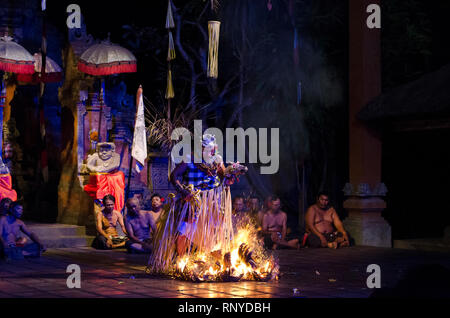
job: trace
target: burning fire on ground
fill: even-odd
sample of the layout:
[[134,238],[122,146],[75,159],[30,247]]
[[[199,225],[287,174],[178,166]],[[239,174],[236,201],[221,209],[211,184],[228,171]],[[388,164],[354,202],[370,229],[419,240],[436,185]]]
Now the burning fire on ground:
[[275,258],[264,249],[262,238],[259,237],[256,229],[253,223],[249,222],[249,218],[243,218],[237,222],[237,231],[231,243],[231,248],[229,252],[223,253],[220,244],[210,253],[206,253],[192,252],[188,255],[178,258],[171,274],[172,277],[180,279],[200,282],[201,281],[236,281],[249,280],[264,281],[277,280],[279,275],[279,267]]

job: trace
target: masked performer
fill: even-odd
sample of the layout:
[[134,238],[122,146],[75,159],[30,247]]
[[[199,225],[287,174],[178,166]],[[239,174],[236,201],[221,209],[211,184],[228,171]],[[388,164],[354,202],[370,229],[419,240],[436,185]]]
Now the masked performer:
[[84,190],[92,197],[93,197],[97,204],[101,206],[100,201],[104,196],[110,194],[115,198],[114,210],[121,212],[124,206],[124,198],[125,180],[123,172],[118,170],[120,163],[120,155],[115,152],[115,147],[114,143],[109,142],[97,143],[97,152],[88,156],[86,165],[90,174],[89,183],[84,186]]
[[170,177],[170,181],[176,188],[178,193],[176,197],[169,197],[169,203],[162,214],[153,243],[154,247],[154,252],[150,258],[149,269],[154,272],[170,274],[176,262],[177,257],[187,256],[193,253],[206,254],[216,253],[222,255],[229,251],[233,236],[231,195],[229,187],[236,179],[238,175],[245,172],[247,168],[238,164],[232,164],[225,168],[222,158],[217,152],[217,145],[214,136],[206,134],[202,139],[202,163],[195,163],[193,158],[188,158],[187,162],[182,162],[176,166]]

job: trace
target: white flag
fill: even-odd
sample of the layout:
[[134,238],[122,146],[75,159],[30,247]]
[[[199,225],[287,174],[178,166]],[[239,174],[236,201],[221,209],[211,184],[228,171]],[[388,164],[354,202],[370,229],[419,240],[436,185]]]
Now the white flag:
[[144,107],[142,89],[139,99],[135,124],[133,141],[132,148],[132,156],[136,161],[136,169],[138,173],[141,172],[145,164],[145,161],[147,157],[147,151],[146,132],[145,128]]

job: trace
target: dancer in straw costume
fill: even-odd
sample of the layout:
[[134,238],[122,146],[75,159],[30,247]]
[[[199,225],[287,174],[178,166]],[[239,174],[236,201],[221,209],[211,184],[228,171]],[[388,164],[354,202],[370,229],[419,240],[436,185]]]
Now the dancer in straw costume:
[[169,194],[169,202],[160,218],[156,234],[153,241],[154,251],[150,258],[148,268],[151,272],[172,275],[176,269],[177,260],[183,257],[189,257],[193,255],[215,255],[219,257],[229,252],[233,236],[231,195],[229,186],[236,180],[239,175],[245,172],[247,168],[237,163],[230,164],[226,169],[221,156],[217,152],[218,147],[214,136],[207,134],[202,136],[202,163],[194,163],[190,160],[178,164],[170,175],[170,180],[177,190],[178,195]]

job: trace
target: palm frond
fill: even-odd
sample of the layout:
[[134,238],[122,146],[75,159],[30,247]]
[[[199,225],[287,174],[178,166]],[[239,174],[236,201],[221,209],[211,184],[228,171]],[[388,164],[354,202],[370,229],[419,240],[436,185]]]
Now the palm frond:
[[163,152],[169,153],[176,141],[171,139],[173,131],[177,128],[185,128],[191,131],[194,120],[198,118],[201,111],[205,109],[206,105],[199,108],[194,108],[195,101],[192,101],[185,106],[178,105],[168,119],[167,105],[166,104],[163,110],[159,109],[152,104],[148,99],[144,97],[146,102],[145,113],[145,119],[148,133],[147,134],[147,142],[150,148],[158,148]]

